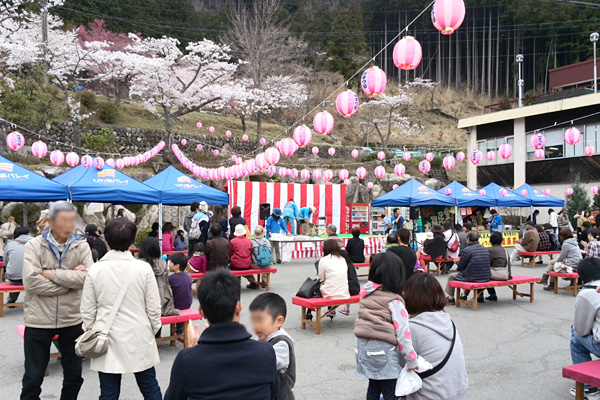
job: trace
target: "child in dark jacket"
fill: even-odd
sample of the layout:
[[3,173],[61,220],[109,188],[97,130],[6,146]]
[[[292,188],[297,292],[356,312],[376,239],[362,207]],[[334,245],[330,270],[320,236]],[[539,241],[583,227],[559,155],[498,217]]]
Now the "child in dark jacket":
[[[169,269],[173,274],[169,276],[169,282],[172,290],[173,296],[174,307],[179,310],[185,310],[191,307],[193,300],[193,295],[191,287],[193,282],[192,278],[186,273],[184,271],[188,263],[187,256],[181,253],[175,253],[169,257]],[[177,334],[182,334],[184,323],[176,323],[176,330]]]
[[249,307],[251,313],[252,327],[258,339],[269,342],[275,350],[278,376],[278,383],[277,400],[294,400],[294,396],[292,390],[295,384],[296,376],[295,354],[294,349],[294,342],[291,337],[282,327],[285,321],[287,310],[285,300],[280,296],[274,293],[263,293],[254,299]]
[[178,230],[176,235],[174,239],[174,251],[185,251],[186,249],[186,240],[184,236],[184,231],[182,230]]

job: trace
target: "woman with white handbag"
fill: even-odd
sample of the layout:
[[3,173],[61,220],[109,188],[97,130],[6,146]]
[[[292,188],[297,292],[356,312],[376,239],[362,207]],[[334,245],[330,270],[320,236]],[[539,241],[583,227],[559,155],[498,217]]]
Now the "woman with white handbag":
[[98,371],[101,391],[100,400],[119,399],[121,376],[125,373],[134,373],[139,388],[145,400],[158,400],[162,399],[154,368],[160,361],[154,334],[161,329],[161,305],[159,293],[154,273],[148,263],[134,258],[128,249],[135,239],[137,229],[134,223],[125,218],[112,220],[105,228],[105,237],[111,250],[99,261],[89,268],[82,294],[81,311],[85,333],[77,341],[76,350],[80,356],[91,358],[90,369]]

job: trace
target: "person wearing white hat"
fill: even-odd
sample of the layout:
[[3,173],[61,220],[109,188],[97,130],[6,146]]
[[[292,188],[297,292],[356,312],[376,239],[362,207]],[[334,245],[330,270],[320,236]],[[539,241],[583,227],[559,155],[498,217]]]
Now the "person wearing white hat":
[[196,224],[198,224],[199,234],[196,241],[206,244],[208,239],[208,232],[210,225],[209,220],[208,209],[208,205],[205,201],[199,202],[199,210],[193,218],[192,221],[192,225],[190,229],[190,236],[196,236]]
[[316,211],[316,207],[301,207],[300,210],[300,216],[299,216],[301,224],[301,230],[302,234],[310,236],[314,236],[315,232],[315,225],[313,222],[313,215]]

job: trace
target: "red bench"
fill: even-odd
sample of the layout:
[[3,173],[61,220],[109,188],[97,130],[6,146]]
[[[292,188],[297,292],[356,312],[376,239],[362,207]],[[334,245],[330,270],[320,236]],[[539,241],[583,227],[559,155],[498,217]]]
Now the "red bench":
[[[445,267],[447,263],[457,261],[461,258],[457,257],[456,259],[452,258],[431,260],[425,260],[427,264],[426,267],[426,271],[429,273],[435,273],[438,275],[436,276],[441,276],[441,272]],[[430,266],[432,262],[435,266],[436,264],[436,269],[432,269]]]
[[[526,265],[527,265],[533,268],[535,267],[535,259],[539,256],[548,255],[552,261],[554,255],[560,254],[562,252],[560,251],[539,251],[533,252],[519,251],[518,253],[521,257],[521,265],[522,267]],[[525,257],[530,257],[530,260],[527,262],[525,262]]]
[[[577,296],[578,290],[583,286],[577,284],[579,277],[578,273],[563,273],[552,271],[550,271],[549,274],[554,284],[554,293],[557,294],[559,290],[572,291],[573,297]],[[563,287],[559,287],[558,282],[558,278],[563,278],[571,280],[571,286]]]
[[[257,284],[261,287],[265,287],[268,292],[270,289],[270,284],[271,274],[277,273],[277,268],[255,268],[257,269],[239,270],[231,270],[231,273],[235,276],[252,276],[256,275],[256,280]],[[196,289],[199,287],[200,281],[203,277],[205,273],[189,273],[192,280],[196,282]],[[266,283],[262,283],[261,275],[266,275]],[[193,292],[196,293],[196,290]]]
[[[16,328],[18,336],[22,339],[24,339],[25,330],[25,326],[23,325],[17,325]],[[61,356],[60,352],[50,353],[50,354],[50,359],[57,358]],[[46,367],[44,375],[44,376],[48,376],[49,374],[49,370],[47,365]],[[59,335],[55,335],[57,336],[54,336],[53,340],[57,340]]]
[[[346,299],[334,299],[312,298],[309,299],[300,297],[294,297],[292,300],[293,304],[298,305],[302,307],[301,322],[301,327],[304,331],[307,325],[314,327],[318,336],[321,332],[321,327],[322,319],[328,316],[340,306],[357,303],[360,301],[360,295],[356,295]],[[306,313],[307,309],[314,311],[316,311],[316,321],[314,322],[306,319]],[[332,307],[324,314],[322,314],[322,307]]]
[[[455,302],[456,300],[456,307],[459,308],[461,304],[471,305],[475,312],[477,309],[477,298],[485,289],[506,286],[510,287],[513,292],[513,300],[516,300],[517,295],[521,297],[529,297],[531,304],[534,300],[534,283],[539,282],[541,278],[528,276],[513,275],[512,280],[502,281],[474,282],[453,281],[449,282],[449,286],[456,289]],[[473,299],[470,301],[461,299],[460,292],[461,289],[473,291]],[[519,292],[516,286],[520,284],[530,284],[530,293],[528,294]]]
[[4,307],[13,306],[23,306],[23,302],[17,303],[11,303],[9,304],[4,302],[4,293],[18,293],[25,292],[24,285],[15,285],[7,283],[0,283],[0,318],[4,317]]
[[[366,267],[370,267],[370,263],[366,262],[364,263],[355,263],[354,265],[358,272],[359,268]],[[367,274],[357,275],[359,277],[368,277],[368,272]]]
[[596,387],[600,387],[600,360],[586,362],[562,368],[562,377],[574,380],[576,383],[576,400],[584,400],[584,383]]

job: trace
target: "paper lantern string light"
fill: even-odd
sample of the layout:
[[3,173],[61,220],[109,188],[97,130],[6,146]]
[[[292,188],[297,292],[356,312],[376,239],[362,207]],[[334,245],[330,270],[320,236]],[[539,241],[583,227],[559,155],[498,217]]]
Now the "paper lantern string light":
[[332,171],[329,169],[328,169],[323,172],[323,178],[326,182],[331,180],[332,178],[333,180],[333,171]]
[[265,150],[265,159],[269,165],[275,165],[279,162],[280,158],[280,152],[277,148],[273,147],[270,147]]
[[105,163],[103,158],[99,157],[95,157],[93,163],[94,167],[99,170],[101,170],[104,166]]
[[584,152],[586,155],[587,156],[593,156],[595,153],[595,149],[593,145],[589,145],[584,148]]
[[570,145],[574,145],[578,143],[580,141],[581,137],[581,132],[577,128],[573,126],[565,131],[564,135],[564,139],[566,143]]
[[528,190],[526,189],[522,189],[521,192],[521,196],[526,197],[528,196]]
[[242,141],[247,142],[249,140],[249,136],[247,134],[243,134],[242,137]]
[[574,191],[573,188],[569,187],[568,186],[565,190],[565,194],[568,196],[569,196],[573,195]]
[[328,150],[328,154],[332,157],[334,157],[336,153],[336,152],[335,148],[331,147]]
[[32,144],[32,151],[33,155],[39,158],[42,158],[46,156],[48,149],[46,143],[40,140],[37,141]]
[[598,186],[592,186],[591,189],[592,194],[594,194],[594,195],[598,194],[599,190]]
[[377,166],[374,171],[375,176],[378,178],[382,178],[385,174],[385,168],[382,166]]
[[211,134],[215,132],[215,130],[214,126],[210,126],[208,129],[209,133],[211,133]]
[[13,131],[7,135],[6,142],[8,147],[13,150],[15,151],[19,150],[23,148],[25,144],[25,139],[23,135],[19,132],[17,131]]
[[424,160],[419,163],[419,171],[424,174],[426,174],[430,171],[431,167],[430,162],[426,160]]
[[353,91],[349,90],[339,93],[336,99],[336,108],[339,113],[345,118],[349,118],[358,111],[359,104],[359,100],[357,95]]
[[493,151],[488,151],[486,157],[487,155],[487,160],[491,162],[495,160],[496,158],[496,153]]
[[404,151],[403,156],[404,161],[410,161],[411,157],[411,154],[409,152],[405,152]]
[[300,125],[295,128],[293,132],[293,139],[296,144],[301,147],[305,147],[310,144],[312,138],[312,134],[311,130],[308,126],[304,125]]
[[413,36],[406,36],[396,43],[393,50],[393,61],[397,68],[404,70],[414,70],[420,64],[422,56],[422,49],[420,44]]
[[319,152],[319,148],[317,146],[313,146],[311,150],[312,154],[317,155]]
[[182,146],[186,146],[187,144],[187,140],[185,139],[181,139],[181,144]]
[[369,97],[376,97],[383,93],[386,87],[387,82],[387,78],[385,72],[376,66],[374,66],[364,71],[361,78],[361,87],[364,93]]
[[549,189],[545,189],[544,192],[543,192],[546,197],[549,196],[550,196],[551,192],[551,190]]
[[65,159],[67,164],[72,167],[76,166],[79,164],[80,158],[78,154],[74,152],[70,152],[66,155]]
[[370,190],[372,190],[374,186],[373,182],[368,182],[367,184],[367,188]]
[[321,171],[320,169],[316,169],[312,171],[312,176],[315,181],[320,179],[322,175]]
[[507,159],[511,157],[513,153],[513,149],[511,145],[508,143],[503,143],[499,148],[498,152],[503,159]]
[[50,156],[50,160],[53,165],[59,166],[63,164],[65,160],[65,157],[62,151],[58,150],[55,150],[51,152]]
[[291,138],[285,138],[280,141],[279,150],[282,155],[286,156],[290,156],[294,154],[298,149],[298,146],[295,141]]
[[432,8],[431,15],[431,19],[434,26],[442,35],[451,35],[460,27],[464,20],[465,14],[465,5],[463,0],[436,0]]
[[264,138],[260,138],[259,142],[261,146],[267,145],[266,144],[266,139]]
[[402,164],[398,164],[394,167],[394,171],[397,176],[403,176],[406,170],[405,166]]
[[545,136],[541,133],[536,133],[531,137],[530,142],[531,147],[536,150],[538,149],[542,149],[545,147],[546,141]]
[[381,161],[385,160],[386,156],[385,152],[384,151],[380,151],[379,153],[378,151],[377,158]]
[[445,194],[448,196],[449,196],[453,193],[452,192],[451,188],[446,188],[445,190]]
[[481,151],[479,150],[474,150],[471,154],[470,159],[472,163],[472,164],[476,165],[480,164],[483,160],[483,155]]
[[85,155],[81,157],[81,165],[82,165],[86,168],[88,168],[93,165],[93,159],[92,157],[88,155]]
[[310,179],[310,171],[307,169],[302,169],[300,173],[300,175],[301,179],[306,180]]
[[456,161],[461,162],[465,160],[466,158],[466,156],[464,152],[460,151],[456,154]]
[[115,164],[115,160],[112,158],[108,158],[110,159],[105,160],[105,164],[112,168],[115,168],[116,162]]
[[444,157],[443,161],[443,165],[446,170],[450,170],[454,168],[456,163],[455,157],[452,156],[452,155],[448,155]]
[[542,147],[541,149],[536,149],[534,153],[535,158],[538,159],[544,159],[545,157],[545,151]]
[[428,162],[432,162],[434,160],[435,156],[432,152],[428,152],[425,156],[425,158]]
[[366,177],[367,173],[367,172],[366,168],[362,167],[358,167],[356,171],[356,174],[359,179],[363,179]]
[[334,117],[330,113],[326,111],[318,112],[313,119],[313,127],[316,132],[322,135],[327,135],[333,130],[334,126]]
[[355,159],[359,157],[359,151],[357,149],[353,149],[355,150],[352,150],[351,155]]
[[486,190],[484,189],[483,189],[479,190],[480,197],[481,196],[486,196]]
[[202,129],[203,124],[201,122],[197,122],[196,127],[198,129]]

